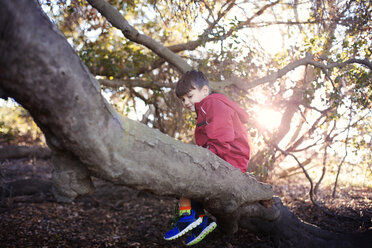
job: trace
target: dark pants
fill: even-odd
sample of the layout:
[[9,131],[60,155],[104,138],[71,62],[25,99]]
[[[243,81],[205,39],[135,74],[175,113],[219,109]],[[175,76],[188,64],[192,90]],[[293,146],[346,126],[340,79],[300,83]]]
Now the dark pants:
[[195,211],[197,215],[201,215],[204,214],[204,209],[202,204],[198,202],[191,199],[191,208]]

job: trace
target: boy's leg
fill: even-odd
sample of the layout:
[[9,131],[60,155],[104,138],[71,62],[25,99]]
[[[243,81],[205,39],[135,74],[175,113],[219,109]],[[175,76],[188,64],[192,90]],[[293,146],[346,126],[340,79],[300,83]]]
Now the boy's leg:
[[183,198],[182,196],[179,201],[179,215],[188,214],[192,213],[191,212],[191,209],[195,211],[197,215],[202,215],[204,214],[204,210],[203,206],[199,202],[192,200],[188,198]]
[[192,200],[190,200],[191,207],[196,213],[196,214],[200,216],[200,215],[204,215],[204,208],[202,204],[196,201]]
[[197,226],[196,228],[192,229],[191,234],[186,240],[186,242],[185,242],[187,246],[194,245],[198,243],[202,240],[217,227],[217,224],[212,220],[206,216],[204,216],[203,219],[202,223]]
[[179,203],[179,214],[180,216],[184,214],[188,214],[188,216],[191,212],[192,207],[191,206],[191,200],[187,198],[182,198],[184,197],[180,198]]
[[168,240],[172,240],[177,238],[183,235],[197,226],[201,223],[203,219],[200,215],[199,209],[197,213],[193,208],[192,210],[192,205],[193,205],[191,200],[186,198],[181,198],[179,202],[179,209],[178,216],[179,214],[179,219],[173,228],[164,235],[164,239]]
[[203,219],[202,223],[200,224],[191,231],[191,235],[187,238],[185,242],[187,246],[194,245],[198,243],[202,240],[217,227],[217,225],[213,220],[208,217],[204,215],[204,209],[202,205],[198,202],[191,200],[191,205],[193,210],[199,214],[199,217],[202,217]]

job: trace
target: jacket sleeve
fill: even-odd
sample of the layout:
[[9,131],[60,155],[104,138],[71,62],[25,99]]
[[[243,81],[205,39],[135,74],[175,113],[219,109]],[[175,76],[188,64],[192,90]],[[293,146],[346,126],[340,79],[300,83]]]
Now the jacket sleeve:
[[231,148],[230,144],[234,139],[234,134],[233,123],[232,118],[234,114],[234,111],[224,103],[218,100],[212,100],[214,101],[209,101],[204,104],[205,109],[206,119],[207,124],[205,129],[208,139],[207,144],[207,148],[214,153],[224,159],[224,155],[228,153]]

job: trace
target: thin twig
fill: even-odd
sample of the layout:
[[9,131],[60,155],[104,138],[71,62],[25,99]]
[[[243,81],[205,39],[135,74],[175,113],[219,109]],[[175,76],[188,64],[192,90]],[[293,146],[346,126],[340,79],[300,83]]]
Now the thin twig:
[[348,142],[350,129],[351,125],[350,126],[352,119],[352,101],[350,105],[349,121],[347,131],[347,135],[345,141],[345,154],[339,165],[338,164],[338,169],[335,181],[334,188],[332,193],[332,197],[335,198],[336,191],[338,182],[339,176],[341,169],[342,165],[344,162],[348,154],[347,144]]
[[323,165],[322,172],[321,176],[314,189],[314,193],[316,199],[317,195],[320,184],[324,177],[326,171],[326,167],[327,155],[328,142],[326,142],[325,145],[323,157]]
[[311,178],[306,170],[302,164],[294,154],[293,156],[293,154],[283,150],[280,148],[275,144],[273,144],[277,150],[278,150],[282,153],[287,156],[290,156],[294,158],[303,171],[306,177],[309,181],[310,183],[310,189],[309,193],[311,202],[317,207],[321,210],[328,215],[333,216],[335,215],[328,210],[328,209],[321,205],[314,199],[313,182]]

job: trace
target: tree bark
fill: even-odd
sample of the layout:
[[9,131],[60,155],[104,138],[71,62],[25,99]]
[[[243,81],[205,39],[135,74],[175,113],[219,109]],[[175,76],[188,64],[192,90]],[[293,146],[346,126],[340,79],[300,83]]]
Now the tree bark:
[[100,93],[99,84],[86,68],[63,36],[42,12],[36,1],[24,0],[7,1],[0,0],[2,8],[0,8],[0,87],[30,112],[35,121],[44,133],[48,144],[52,151],[52,159],[55,169],[53,173],[54,193],[59,200],[68,201],[79,195],[91,193],[93,188],[90,176],[95,176],[117,184],[150,191],[156,194],[188,197],[202,202],[206,209],[217,218],[219,224],[224,230],[233,232],[237,230],[238,225],[256,232],[264,232],[272,234],[278,246],[293,247],[354,247],[350,237],[327,232],[301,222],[283,206],[278,198],[272,206],[266,207],[258,202],[272,199],[273,193],[270,185],[260,183],[248,174],[244,174],[207,150],[193,145],[184,144],[149,127],[122,117],[105,100]]

